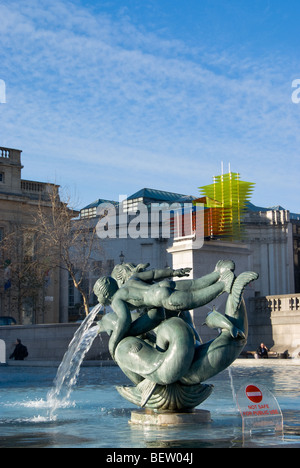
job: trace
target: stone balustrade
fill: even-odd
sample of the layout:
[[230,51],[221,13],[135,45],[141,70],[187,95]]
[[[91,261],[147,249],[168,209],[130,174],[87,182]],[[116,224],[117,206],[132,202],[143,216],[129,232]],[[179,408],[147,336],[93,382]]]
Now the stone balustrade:
[[300,348],[300,294],[287,294],[285,295],[276,295],[253,298],[249,300],[249,334],[248,347],[257,347],[260,342],[264,342],[267,346],[273,350],[280,352],[288,351],[291,356],[296,349]]
[[21,187],[22,191],[29,192],[40,193],[47,192],[47,184],[45,183],[35,182],[33,181],[21,180]]
[[270,313],[278,311],[300,311],[300,294],[290,294],[286,295],[276,295],[260,297],[252,299],[255,303],[255,308],[257,312],[261,312],[265,313],[268,312]]
[[0,147],[0,158],[2,158],[9,159],[10,157],[10,149],[2,147]]

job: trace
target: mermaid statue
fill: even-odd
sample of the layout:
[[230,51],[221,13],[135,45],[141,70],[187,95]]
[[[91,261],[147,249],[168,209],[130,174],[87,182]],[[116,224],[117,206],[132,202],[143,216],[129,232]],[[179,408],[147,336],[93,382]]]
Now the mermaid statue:
[[[101,305],[111,305],[113,312],[104,315],[98,326],[99,333],[105,332],[110,336],[109,349],[111,356],[134,385],[117,387],[120,394],[135,405],[158,411],[185,411],[193,409],[207,399],[213,389],[212,385],[203,383],[229,366],[240,354],[247,342],[248,330],[247,314],[243,294],[244,288],[259,276],[254,272],[245,272],[236,277],[234,273],[235,265],[232,260],[221,260],[217,264],[213,272],[198,279],[187,279],[192,269],[186,268],[175,270],[170,268],[162,269],[149,269],[149,264],[134,265],[129,263],[116,266],[109,277],[101,277],[94,286],[94,291]],[[225,316],[214,309],[207,315],[205,323],[208,327],[220,330],[219,336],[203,345],[195,328],[190,311],[209,303],[224,293],[228,294]],[[174,278],[186,278],[174,281]]]

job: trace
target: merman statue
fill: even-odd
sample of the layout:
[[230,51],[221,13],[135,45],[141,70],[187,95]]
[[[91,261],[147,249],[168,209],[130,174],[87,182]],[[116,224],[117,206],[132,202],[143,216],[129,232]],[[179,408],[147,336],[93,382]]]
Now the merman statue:
[[[113,312],[104,316],[99,325],[99,332],[106,332],[110,335],[109,348],[112,357],[134,385],[129,387],[118,387],[119,393],[130,401],[139,406],[158,410],[182,411],[194,408],[207,398],[212,391],[212,386],[202,383],[229,366],[239,355],[247,341],[248,329],[246,307],[242,296],[245,286],[259,277],[255,272],[246,272],[236,277],[234,273],[235,265],[230,259],[218,262],[213,272],[199,279],[185,279],[174,281],[172,277],[186,277],[190,274],[191,268],[175,270],[169,268],[160,270],[148,270],[149,264],[142,265],[125,264],[116,266],[110,277],[102,277],[95,283],[94,290],[100,304],[112,306]],[[223,293],[228,293],[225,315],[214,310],[208,314],[205,322],[210,328],[221,329],[220,336],[202,345],[189,311],[207,304]]]

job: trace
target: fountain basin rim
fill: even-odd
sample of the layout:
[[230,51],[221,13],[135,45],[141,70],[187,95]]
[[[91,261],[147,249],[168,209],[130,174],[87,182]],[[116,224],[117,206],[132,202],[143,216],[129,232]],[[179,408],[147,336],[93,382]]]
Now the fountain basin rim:
[[208,423],[212,422],[210,411],[206,410],[198,409],[188,412],[174,412],[166,411],[158,412],[146,410],[138,410],[132,411],[131,415],[131,419],[129,422],[131,425],[158,426],[162,427],[190,425]]
[[[259,367],[294,366],[300,366],[300,359],[257,359],[250,359],[240,358],[242,359],[237,359],[228,367]],[[25,361],[8,361],[5,365],[16,367],[58,367],[62,361],[31,360],[27,360]],[[83,361],[81,367],[116,367],[117,365],[113,360],[107,359],[109,360],[87,360]]]

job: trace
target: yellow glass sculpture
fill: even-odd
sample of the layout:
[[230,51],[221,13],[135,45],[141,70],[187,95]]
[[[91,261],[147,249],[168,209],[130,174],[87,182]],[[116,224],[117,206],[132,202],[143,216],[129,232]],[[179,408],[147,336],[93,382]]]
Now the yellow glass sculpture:
[[199,187],[202,197],[196,201],[204,203],[205,207],[205,236],[214,237],[223,236],[232,240],[241,240],[244,236],[244,227],[242,222],[246,209],[246,204],[249,200],[255,184],[250,182],[242,181],[239,173],[228,172],[229,173],[214,177],[214,184]]

